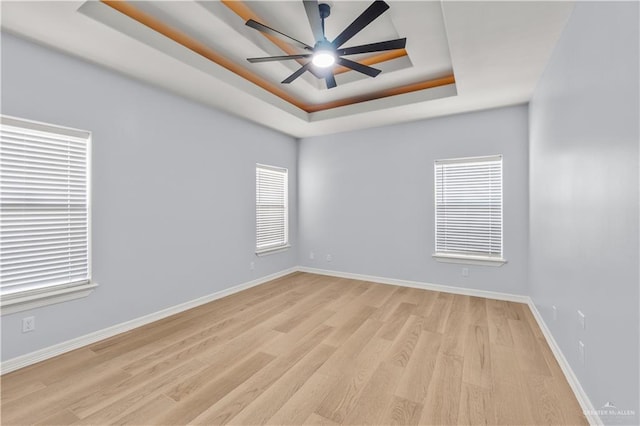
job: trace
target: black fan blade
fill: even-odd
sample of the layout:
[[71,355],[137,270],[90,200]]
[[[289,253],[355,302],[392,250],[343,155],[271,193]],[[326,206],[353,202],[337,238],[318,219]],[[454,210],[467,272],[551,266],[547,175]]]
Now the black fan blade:
[[341,56],[346,55],[350,55],[364,53],[383,51],[399,49],[405,48],[406,42],[406,38],[401,38],[403,39],[398,39],[363,45],[351,47],[346,48],[337,50],[337,55]]
[[322,25],[322,23],[319,11],[319,6],[317,0],[303,0],[303,2],[308,19],[314,38],[316,42],[324,40],[324,35]]
[[312,65],[308,69],[309,72],[317,78],[319,79],[323,79],[324,77],[324,76],[320,69]]
[[295,72],[280,83],[284,84],[288,84],[292,82],[305,72],[309,67],[311,63],[312,62],[309,62],[305,64]]
[[383,1],[379,0],[376,0],[338,36],[332,41],[333,45],[337,48],[341,46],[373,21],[388,9],[389,9],[389,5]]
[[371,77],[376,77],[381,71],[381,70],[371,67],[343,58],[338,57],[336,60],[337,63],[343,66],[359,72],[367,75]]
[[306,50],[312,50],[312,47],[304,43],[285,34],[271,28],[252,19],[251,19],[246,22],[246,25],[264,33],[281,39],[285,41],[290,44],[297,46]]
[[247,61],[254,63],[266,62],[277,61],[289,60],[294,59],[307,58],[311,56],[311,54],[298,54],[296,55],[277,56],[269,57],[247,58]]
[[332,72],[331,71],[327,71],[329,72],[324,76],[326,83],[328,90],[337,86],[335,78]]

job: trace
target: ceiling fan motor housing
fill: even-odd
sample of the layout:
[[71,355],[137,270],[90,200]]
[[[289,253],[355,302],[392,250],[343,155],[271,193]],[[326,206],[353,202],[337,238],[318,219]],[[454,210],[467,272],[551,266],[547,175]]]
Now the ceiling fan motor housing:
[[[250,62],[264,62],[307,59],[299,69],[281,82],[288,85],[308,70],[320,78],[325,78],[328,90],[337,86],[333,70],[334,65],[338,65],[361,73],[374,78],[383,71],[345,58],[344,56],[399,49],[403,49],[406,44],[406,38],[402,38],[344,48],[342,46],[386,11],[390,6],[383,0],[376,0],[350,24],[332,41],[327,40],[324,25],[325,19],[330,15],[331,7],[329,3],[320,3],[316,0],[303,0],[304,7],[308,18],[315,41],[314,47],[251,19],[247,21],[246,25],[274,37],[280,38],[288,43],[303,49],[305,53],[259,58],[246,58]],[[320,68],[323,72],[319,73],[314,67]]]
[[330,16],[330,13],[331,7],[329,4],[325,3],[320,3],[318,6],[321,19],[324,19]]

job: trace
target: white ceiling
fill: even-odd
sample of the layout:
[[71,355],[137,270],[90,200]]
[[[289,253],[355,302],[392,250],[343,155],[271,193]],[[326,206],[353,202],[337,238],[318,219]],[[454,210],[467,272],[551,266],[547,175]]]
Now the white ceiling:
[[[312,113],[308,113],[102,3],[90,1],[2,2],[2,28],[180,94],[297,137],[304,137],[528,102],[573,7],[573,2],[387,1],[391,8],[347,44],[363,44],[406,36],[408,56],[376,65],[384,72],[374,79],[350,72],[336,76],[338,87],[327,91],[323,82],[308,73],[285,88],[292,96],[312,104],[359,95],[455,73],[455,84],[398,95]],[[247,64],[245,57],[283,54],[257,31],[243,25],[243,20],[218,1],[157,2],[132,2],[136,7],[211,47],[265,79],[277,83],[296,70],[296,63]],[[313,40],[301,1],[246,2],[268,25],[310,44]],[[332,13],[325,23],[328,38],[334,37],[369,5],[369,1],[332,1]]]

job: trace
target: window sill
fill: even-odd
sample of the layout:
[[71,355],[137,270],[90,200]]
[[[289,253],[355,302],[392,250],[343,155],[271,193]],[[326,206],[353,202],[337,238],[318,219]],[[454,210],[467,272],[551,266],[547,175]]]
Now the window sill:
[[282,252],[287,250],[292,246],[288,244],[287,245],[274,247],[272,248],[264,249],[260,250],[256,250],[255,254],[258,256],[263,256],[277,253]]
[[0,315],[4,315],[63,302],[86,297],[99,285],[95,283],[89,282],[83,284],[60,288],[60,287],[13,294],[0,297]]
[[437,261],[445,263],[465,264],[487,266],[499,267],[508,262],[505,259],[492,257],[478,256],[464,255],[450,254],[436,253],[431,256]]

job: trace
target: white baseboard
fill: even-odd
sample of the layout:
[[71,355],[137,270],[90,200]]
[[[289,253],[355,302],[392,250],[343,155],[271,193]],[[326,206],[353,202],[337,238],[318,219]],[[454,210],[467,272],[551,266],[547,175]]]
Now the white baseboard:
[[298,268],[294,267],[247,282],[195,299],[163,309],[159,311],[97,331],[17,357],[5,361],[0,364],[0,374],[4,374],[45,360],[116,335],[167,317],[199,306],[246,289],[257,286],[275,279],[298,271]]
[[300,266],[291,268],[272,274],[180,304],[122,323],[5,361],[0,364],[0,373],[4,374],[59,355],[167,317],[275,279],[297,271],[329,276],[423,289],[435,291],[473,296],[523,303],[528,305],[586,416],[591,425],[599,425],[603,424],[597,413],[532,300],[527,296],[427,283],[335,271]]
[[591,425],[602,425],[604,424],[598,415],[596,410],[581,385],[578,379],[554,338],[550,330],[547,326],[533,301],[529,297],[529,307],[554,355],[559,365],[563,372],[566,379],[573,391],[587,419]]
[[415,288],[448,293],[488,298],[492,299],[509,301],[528,304],[530,300],[528,296],[474,289],[450,286],[405,280],[359,274],[350,273],[306,267],[298,267],[298,271],[310,273],[371,282]]

